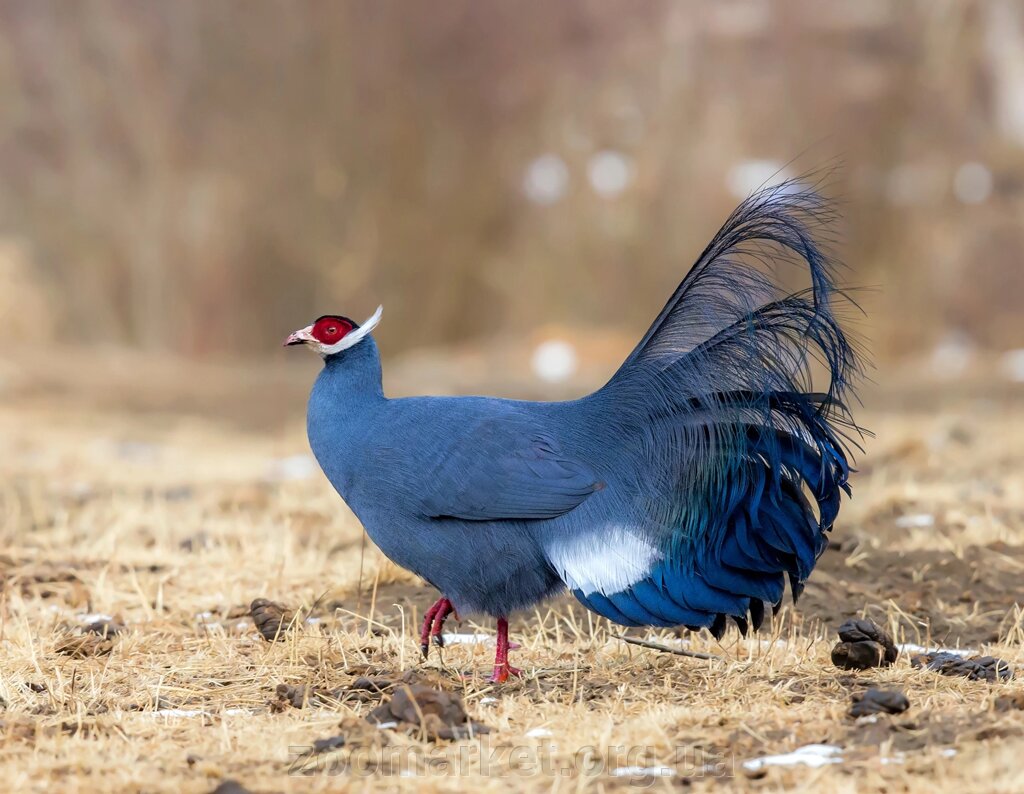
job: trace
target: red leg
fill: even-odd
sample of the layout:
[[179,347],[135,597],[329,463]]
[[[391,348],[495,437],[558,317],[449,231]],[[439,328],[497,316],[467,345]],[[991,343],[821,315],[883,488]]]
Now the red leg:
[[448,599],[442,597],[431,606],[425,613],[421,631],[421,651],[424,658],[428,658],[431,638],[438,646],[443,646],[442,632],[445,619],[454,611],[454,607]]
[[497,647],[493,674],[489,680],[494,683],[505,683],[510,676],[520,676],[522,671],[511,666],[508,660],[509,645],[508,634],[508,621],[504,618],[499,618],[497,622]]
[[431,636],[433,643],[439,647],[444,647],[443,631],[444,623],[448,616],[455,613],[454,607],[448,599],[442,599],[443,603],[434,620],[433,626],[431,630]]

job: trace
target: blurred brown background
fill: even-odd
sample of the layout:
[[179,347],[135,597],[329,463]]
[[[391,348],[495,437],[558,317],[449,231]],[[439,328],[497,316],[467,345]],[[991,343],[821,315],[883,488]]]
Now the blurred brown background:
[[[1024,270],[1024,5],[1016,0],[720,0],[716,2],[301,2],[56,2],[1,0],[0,17],[0,321],[6,347],[138,351],[208,362],[281,360],[280,338],[326,311],[362,318],[383,302],[386,314],[378,336],[388,357],[433,350],[503,351],[496,340],[536,342],[551,334],[572,340],[571,357],[605,368],[635,340],[730,209],[765,178],[838,165],[828,188],[844,205],[838,247],[869,316],[859,324],[879,362],[917,357],[954,376],[975,355],[994,357],[1007,381],[1024,381]],[[554,371],[534,361],[534,372],[553,382],[576,367],[552,350]],[[434,372],[426,352],[419,373]]]

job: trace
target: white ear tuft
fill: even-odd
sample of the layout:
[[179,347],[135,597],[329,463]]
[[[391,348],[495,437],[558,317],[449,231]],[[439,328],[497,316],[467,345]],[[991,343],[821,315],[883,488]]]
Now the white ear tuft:
[[364,322],[357,331],[357,332],[365,330],[364,337],[366,333],[370,333],[379,323],[382,316],[383,306],[379,305],[373,315]]

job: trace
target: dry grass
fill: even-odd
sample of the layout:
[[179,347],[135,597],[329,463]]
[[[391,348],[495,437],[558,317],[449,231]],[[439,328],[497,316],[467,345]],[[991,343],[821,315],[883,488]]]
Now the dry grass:
[[[868,420],[878,434],[837,533],[842,551],[830,552],[808,590],[806,608],[787,610],[757,639],[689,637],[690,647],[718,655],[718,661],[687,659],[632,647],[610,637],[618,629],[560,601],[512,624],[525,680],[501,688],[486,684],[491,645],[456,645],[424,665],[411,634],[431,593],[362,544],[361,529],[316,470],[307,467],[300,423],[272,436],[232,431],[219,424],[163,414],[134,417],[36,403],[0,408],[0,526],[6,545],[1,560],[0,695],[3,699],[0,775],[8,789],[203,792],[232,777],[254,791],[336,790],[345,785],[413,790],[602,789],[631,785],[666,791],[680,786],[847,791],[1010,791],[1023,789],[1024,711],[996,709],[995,698],[1020,691],[1019,683],[988,685],[911,669],[904,655],[892,669],[862,673],[839,672],[828,661],[836,619],[865,611],[909,640],[962,641],[1022,665],[1022,613],[1015,607],[1024,498],[1022,408],[1011,404],[924,416],[876,413]],[[395,676],[415,667],[431,682],[461,692],[472,717],[493,729],[485,736],[451,743],[367,727],[363,720],[378,698],[343,693],[358,674]],[[260,595],[306,608],[321,621],[301,624],[280,643],[268,643],[256,634],[244,608]],[[742,760],[824,741],[843,747],[843,763],[819,767],[772,768],[761,780],[743,774]],[[851,694],[874,684],[902,688],[913,705],[903,716],[856,722],[846,716]],[[112,615],[128,628],[91,656],[57,652],[88,614]],[[343,691],[325,707],[277,708],[274,691],[282,683]],[[295,749],[342,732],[346,748],[297,765]],[[613,768],[670,766],[674,777],[615,777]],[[951,599],[943,555],[974,572],[951,585],[967,597]],[[935,516],[932,528],[898,528],[893,517],[917,512]],[[989,570],[1010,585],[982,594]],[[467,621],[460,630],[490,632],[494,626]]]

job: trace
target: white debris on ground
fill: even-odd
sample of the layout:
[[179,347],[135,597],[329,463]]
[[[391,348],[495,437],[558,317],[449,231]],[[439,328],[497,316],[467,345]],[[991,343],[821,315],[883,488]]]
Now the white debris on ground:
[[[753,637],[737,637],[737,644],[749,648],[758,648],[764,650],[769,650],[775,648],[787,648],[788,644],[785,639],[779,638],[772,640]],[[664,637],[653,633],[644,637],[644,641],[661,645],[668,648],[688,649],[694,646],[690,639],[683,637]]]
[[897,752],[892,756],[884,756],[879,759],[882,765],[901,765],[905,763],[905,753],[901,752]]
[[445,645],[468,644],[482,644],[489,643],[494,641],[494,635],[482,633],[444,633],[442,636]]
[[748,760],[743,762],[743,768],[748,771],[755,772],[770,766],[796,766],[801,765],[816,768],[831,764],[841,763],[842,748],[833,745],[819,744],[813,744],[800,747],[790,753],[778,755],[765,756]]
[[81,613],[76,615],[76,619],[83,624],[89,624],[101,621],[109,622],[114,620],[113,616],[103,613]]
[[682,637],[664,637],[652,634],[643,638],[647,642],[656,643],[667,647],[686,648],[691,647],[692,643],[688,638]]
[[542,728],[538,727],[530,730],[525,733],[526,738],[550,738],[553,736],[553,732],[546,728]]
[[978,650],[967,648],[968,649],[937,647],[926,647],[911,643],[896,644],[897,649],[902,653],[909,654],[918,654],[947,653],[963,657],[968,657],[977,654]]
[[614,777],[671,777],[676,774],[676,770],[671,767],[663,766],[646,767],[632,766],[614,768],[610,771],[610,775]]
[[189,709],[174,708],[170,709],[161,709],[153,711],[144,711],[139,713],[154,717],[179,718],[191,718],[204,716],[208,713],[201,709]]
[[[897,765],[904,764],[906,760],[906,754],[903,752],[897,752],[890,756],[884,756],[880,758],[881,765]],[[958,751],[954,748],[945,748],[940,751],[940,756],[947,759],[955,757]]]

